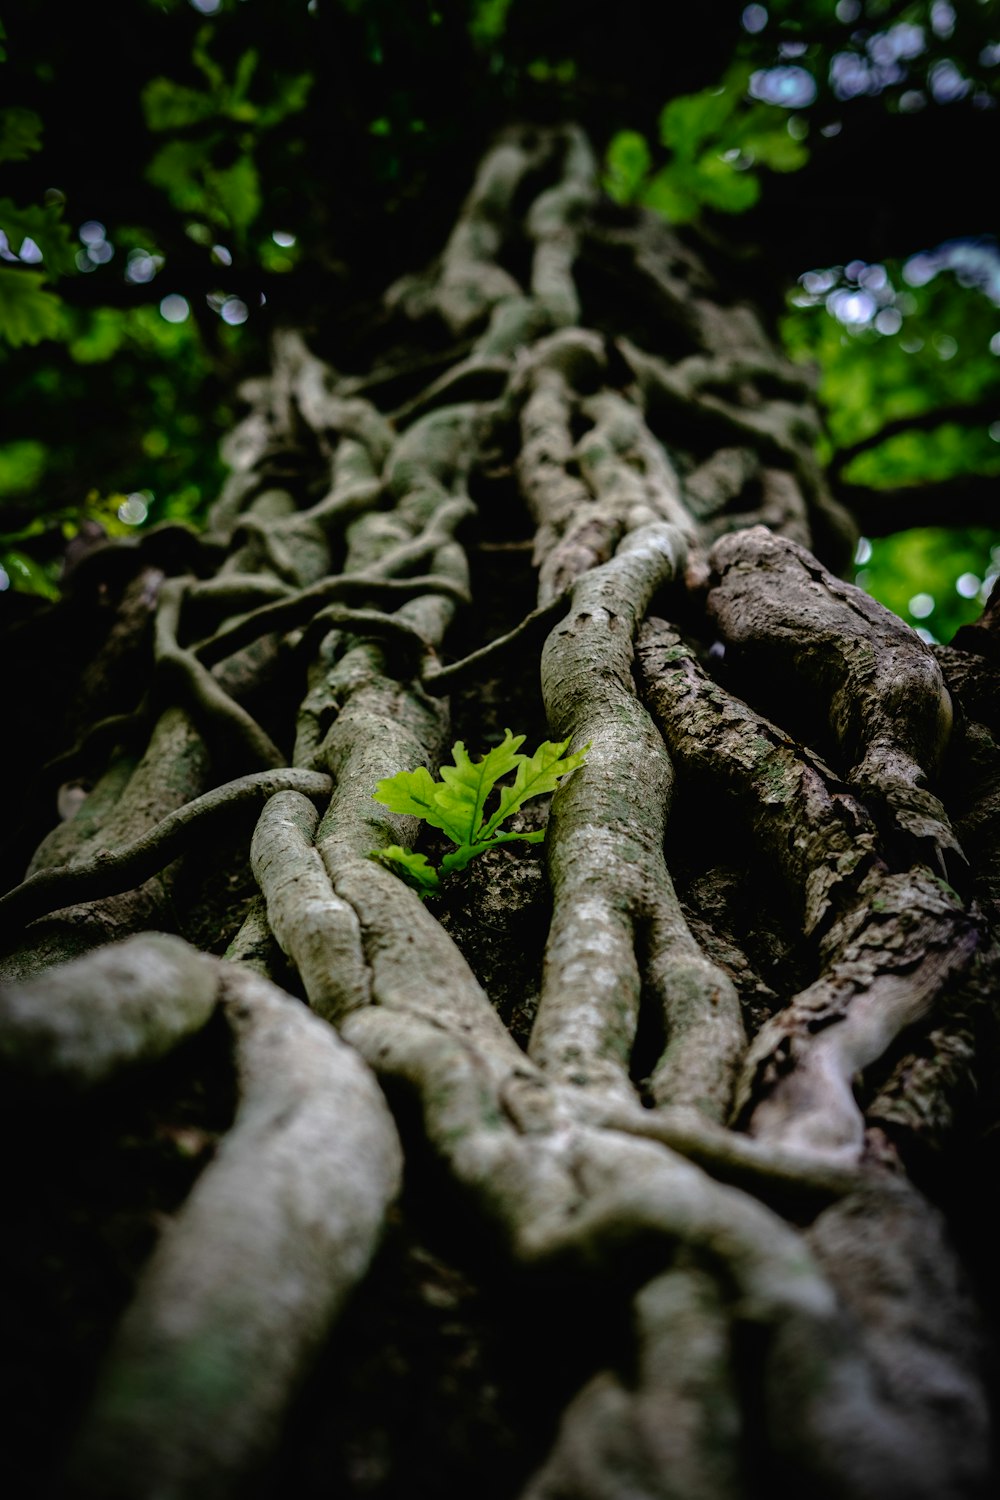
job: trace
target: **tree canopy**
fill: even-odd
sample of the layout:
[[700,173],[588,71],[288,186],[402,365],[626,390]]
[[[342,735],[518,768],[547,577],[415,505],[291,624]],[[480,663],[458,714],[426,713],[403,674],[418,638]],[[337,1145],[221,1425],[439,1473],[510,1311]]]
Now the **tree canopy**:
[[830,457],[864,534],[862,583],[942,640],[973,616],[996,565],[995,477],[1000,471],[1000,286],[995,193],[965,186],[998,149],[1000,48],[994,7],[975,0],[851,0],[692,7],[673,47],[649,47],[643,6],[488,0],[479,3],[324,0],[293,6],[261,0],[118,0],[95,17],[76,6],[54,28],[38,6],[9,6],[2,68],[0,302],[6,424],[0,452],[0,533],[7,584],[45,596],[57,592],[66,544],[83,526],[116,533],[170,518],[198,521],[221,479],[215,444],[232,415],[235,377],[262,364],[269,331],[286,323],[336,328],[343,358],[377,291],[438,246],[481,144],[507,120],[578,119],[603,154],[609,195],[649,205],[693,229],[771,308],[795,357],[819,361]]

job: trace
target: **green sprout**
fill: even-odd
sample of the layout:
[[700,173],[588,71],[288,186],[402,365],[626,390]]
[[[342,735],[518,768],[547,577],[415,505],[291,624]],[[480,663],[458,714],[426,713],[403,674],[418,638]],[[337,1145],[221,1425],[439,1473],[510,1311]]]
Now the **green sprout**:
[[[537,844],[544,839],[544,829],[528,833],[501,830],[501,826],[529,799],[553,791],[562,779],[583,764],[589,745],[576,753],[566,754],[570,741],[543,742],[531,756],[519,752],[526,736],[514,736],[507,728],[503,741],[474,763],[460,740],[452,748],[453,764],[442,766],[438,781],[422,766],[378,782],[372,798],[395,812],[416,816],[444,833],[456,847],[434,867],[424,855],[393,845],[372,852],[372,857],[394,871],[424,897],[439,892],[443,878],[466,868],[471,860],[489,848],[516,840]],[[517,771],[512,784],[496,788],[500,778]],[[491,813],[486,813],[486,804],[496,789],[499,795]]]

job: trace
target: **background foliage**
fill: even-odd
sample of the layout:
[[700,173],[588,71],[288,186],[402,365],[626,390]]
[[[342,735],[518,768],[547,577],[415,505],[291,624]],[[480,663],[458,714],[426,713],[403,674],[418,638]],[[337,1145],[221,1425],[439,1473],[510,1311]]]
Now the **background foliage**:
[[[435,252],[487,136],[510,118],[579,118],[604,154],[607,191],[688,224],[727,275],[771,311],[794,358],[817,361],[836,482],[877,521],[858,552],[859,582],[938,640],[977,612],[1000,558],[993,485],[1000,470],[1000,261],[988,171],[999,144],[1000,28],[995,5],[973,0],[772,0],[768,5],[705,3],[689,12],[675,48],[650,48],[641,4],[533,3],[528,0],[309,0],[109,0],[99,16],[72,6],[54,27],[46,8],[23,3],[6,9],[0,79],[0,329],[5,421],[0,449],[0,579],[7,611],[58,591],[69,543],[177,518],[196,522],[220,483],[217,440],[233,419],[237,378],[264,362],[268,331],[278,323],[362,329],[382,285]],[[981,194],[961,190],[970,168],[984,172]],[[124,73],[111,34],[128,50]]]

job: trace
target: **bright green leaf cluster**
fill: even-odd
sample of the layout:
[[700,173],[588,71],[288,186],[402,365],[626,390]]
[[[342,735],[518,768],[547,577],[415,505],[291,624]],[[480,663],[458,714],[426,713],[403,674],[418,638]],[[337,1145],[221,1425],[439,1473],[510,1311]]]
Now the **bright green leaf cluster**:
[[[415,816],[444,833],[457,848],[444,856],[439,867],[432,866],[425,856],[394,845],[373,852],[372,857],[388,865],[424,896],[439,891],[442,877],[465,869],[471,860],[488,848],[515,840],[536,843],[544,839],[544,830],[526,833],[501,830],[501,825],[529,799],[553,791],[561,780],[584,763],[587,748],[567,755],[569,741],[542,743],[532,756],[520,752],[525,735],[514,736],[508,728],[501,744],[474,763],[461,740],[452,747],[453,764],[442,766],[439,781],[423,766],[380,781],[372,797],[395,812]],[[513,783],[498,788],[496,783],[513,772]],[[488,814],[485,805],[497,791],[496,802]]]
[[235,64],[231,79],[207,50],[212,28],[200,29],[192,60],[207,82],[207,89],[196,89],[159,76],[147,83],[142,96],[147,125],[153,133],[181,133],[181,137],[169,141],[154,154],[147,170],[148,177],[183,214],[200,215],[219,230],[229,229],[241,238],[260,212],[262,197],[254,150],[258,137],[304,107],[313,81],[311,74],[270,78],[272,97],[258,102],[249,96],[260,58],[256,49],[247,49]]
[[665,165],[654,171],[653,150],[642,135],[634,131],[619,131],[608,147],[606,185],[611,195],[621,202],[639,202],[662,213],[671,221],[679,224],[694,219],[703,207],[734,214],[752,207],[761,193],[755,166],[787,173],[804,165],[809,155],[801,141],[789,133],[787,113],[773,105],[748,103],[746,94],[751,68],[743,63],[729,70],[721,86],[670,100],[659,118],[660,143],[671,153]]

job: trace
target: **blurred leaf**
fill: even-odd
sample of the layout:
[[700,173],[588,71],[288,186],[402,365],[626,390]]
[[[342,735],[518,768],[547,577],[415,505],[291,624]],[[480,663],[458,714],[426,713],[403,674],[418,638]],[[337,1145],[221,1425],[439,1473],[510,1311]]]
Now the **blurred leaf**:
[[57,337],[60,331],[62,301],[58,296],[44,289],[45,275],[41,273],[7,267],[0,267],[0,338],[15,347],[27,344],[36,344],[44,339]]
[[778,172],[790,172],[800,169],[808,162],[809,152],[803,141],[795,139],[788,131],[786,119],[782,118],[777,124],[769,128],[762,122],[758,125],[748,120],[748,128],[739,133],[739,146],[760,164]]
[[205,174],[207,185],[228,225],[243,234],[259,213],[261,202],[260,184],[256,167],[250,155],[244,155],[226,170],[206,170]]
[[0,162],[26,160],[32,152],[41,148],[42,121],[34,111],[18,106],[8,106],[0,111]]
[[606,162],[607,172],[605,183],[608,192],[617,202],[626,203],[634,201],[641,185],[651,167],[652,159],[648,143],[640,133],[628,130],[619,132],[612,138],[607,151]]
[[33,240],[42,255],[47,273],[56,275],[71,271],[75,268],[75,250],[68,229],[62,218],[61,204],[18,206],[8,199],[1,199],[0,204],[0,228],[4,231],[12,251],[17,254],[25,238]]
[[213,34],[213,27],[208,24],[199,27],[192,52],[192,60],[214,90],[221,92],[225,86],[224,73],[208,52],[208,44]]
[[14,588],[23,592],[35,594],[50,599],[56,599],[60,591],[50,572],[27,554],[17,550],[4,550],[0,555],[0,565],[7,574]]
[[694,220],[704,206],[724,213],[740,213],[752,207],[760,198],[761,186],[754,165],[787,173],[804,165],[809,158],[805,145],[788,133],[788,114],[776,106],[750,103],[745,94],[751,71],[748,63],[731,66],[720,86],[672,99],[659,114],[659,139],[672,155],[656,172],[651,150],[642,134],[624,130],[613,137],[607,152],[605,184],[610,194],[621,202],[639,201],[677,224]]
[[158,132],[186,128],[216,115],[216,103],[210,95],[178,84],[164,77],[158,77],[151,80],[143,90],[142,101],[146,122],[150,130]]
[[45,444],[29,439],[20,439],[0,446],[0,495],[9,495],[30,491],[39,483],[45,470],[47,453]]
[[210,216],[209,196],[203,178],[206,154],[205,145],[185,140],[177,140],[167,144],[157,151],[148,165],[146,174],[151,183],[163,190],[172,204],[183,213]]
[[670,222],[678,224],[689,222],[695,218],[700,210],[698,198],[682,180],[682,174],[672,167],[665,167],[653,176],[642,190],[641,200],[644,205],[660,213]]
[[511,0],[473,0],[468,25],[473,40],[482,45],[496,43],[505,31]]
[[71,358],[79,364],[91,364],[105,361],[113,357],[120,350],[126,335],[127,315],[122,309],[102,308],[94,311],[85,330],[69,341],[68,349]]
[[274,77],[274,81],[277,87],[277,93],[272,101],[257,108],[257,123],[260,130],[266,130],[304,109],[315,81],[314,76],[308,72],[295,75]]
[[753,173],[739,170],[716,153],[708,152],[699,159],[690,173],[689,179],[694,194],[709,206],[728,213],[739,213],[749,208],[758,200],[761,190],[759,180]]
[[661,113],[659,123],[660,141],[678,156],[692,158],[705,142],[717,136],[742,99],[751,71],[747,65],[730,70],[721,86],[671,100]]

